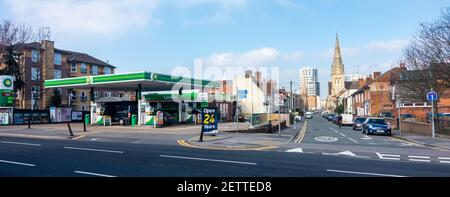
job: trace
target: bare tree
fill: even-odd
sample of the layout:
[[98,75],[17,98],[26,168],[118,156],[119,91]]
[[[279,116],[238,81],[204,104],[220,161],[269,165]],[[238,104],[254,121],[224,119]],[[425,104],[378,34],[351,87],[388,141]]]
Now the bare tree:
[[[425,101],[426,93],[431,90],[437,91],[439,95],[443,95],[446,91],[450,89],[450,7],[443,10],[440,18],[432,22],[421,24],[418,32],[413,38],[409,45],[404,50],[404,61],[407,65],[408,71],[404,72],[401,77],[399,83],[399,87],[403,88],[411,92],[408,94],[404,94],[411,98],[402,98],[412,100]],[[434,111],[437,115],[438,110]],[[435,109],[437,105],[435,101]]]

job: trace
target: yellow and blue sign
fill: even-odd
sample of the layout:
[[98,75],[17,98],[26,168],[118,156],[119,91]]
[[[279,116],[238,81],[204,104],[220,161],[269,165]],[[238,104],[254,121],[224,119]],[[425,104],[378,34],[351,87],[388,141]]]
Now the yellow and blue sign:
[[203,141],[203,135],[205,134],[214,135],[218,133],[218,121],[219,123],[218,109],[216,108],[203,108],[201,113],[202,115],[202,129],[200,137],[200,141]]

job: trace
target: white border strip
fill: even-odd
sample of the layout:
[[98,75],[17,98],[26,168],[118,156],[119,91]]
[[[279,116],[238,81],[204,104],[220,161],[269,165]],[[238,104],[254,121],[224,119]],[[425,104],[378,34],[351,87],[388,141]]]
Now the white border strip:
[[386,174],[374,173],[362,172],[352,171],[336,170],[332,169],[328,169],[325,171],[332,172],[343,173],[352,174],[369,175],[375,176],[392,177],[407,177],[405,176],[400,175]]
[[66,149],[80,150],[91,151],[102,152],[115,153],[122,154],[125,152],[121,151],[105,150],[101,149],[95,149],[87,148],[71,147],[63,147]]
[[257,163],[249,162],[234,161],[228,160],[209,159],[204,158],[188,157],[180,156],[164,155],[160,155],[160,157],[170,158],[181,159],[193,160],[206,161],[218,162],[227,163],[243,164],[248,165],[257,165]]
[[115,176],[109,175],[96,173],[81,171],[74,171],[74,173],[89,175],[95,176],[106,177],[117,177]]

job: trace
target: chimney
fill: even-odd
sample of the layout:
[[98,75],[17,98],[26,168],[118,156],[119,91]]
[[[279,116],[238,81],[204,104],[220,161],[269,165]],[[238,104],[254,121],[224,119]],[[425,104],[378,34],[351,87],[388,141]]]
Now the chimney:
[[406,63],[400,63],[400,68],[405,69],[406,67]]
[[378,78],[381,74],[381,72],[374,72],[373,74],[373,78],[374,80]]
[[255,75],[256,73],[256,79],[257,85],[259,88],[262,84],[262,75],[260,71],[256,71]]

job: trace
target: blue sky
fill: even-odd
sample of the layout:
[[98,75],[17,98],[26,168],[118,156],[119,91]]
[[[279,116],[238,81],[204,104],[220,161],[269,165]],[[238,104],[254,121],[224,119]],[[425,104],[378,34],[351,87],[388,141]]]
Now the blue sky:
[[173,68],[180,66],[192,67],[194,59],[201,58],[206,66],[215,66],[223,68],[229,66],[278,66],[280,70],[281,85],[286,87],[291,79],[298,86],[298,70],[304,66],[317,67],[319,71],[321,86],[321,98],[326,97],[336,31],[339,32],[346,74],[352,74],[358,72],[368,74],[374,70],[385,71],[401,58],[402,50],[422,22],[430,21],[438,17],[441,10],[450,5],[450,0],[286,0],[116,0],[37,0],[33,1],[21,0],[0,0],[0,17],[26,23],[35,27],[50,26],[53,40],[58,48],[89,53],[118,67],[118,72],[125,72],[146,70],[171,74]]

